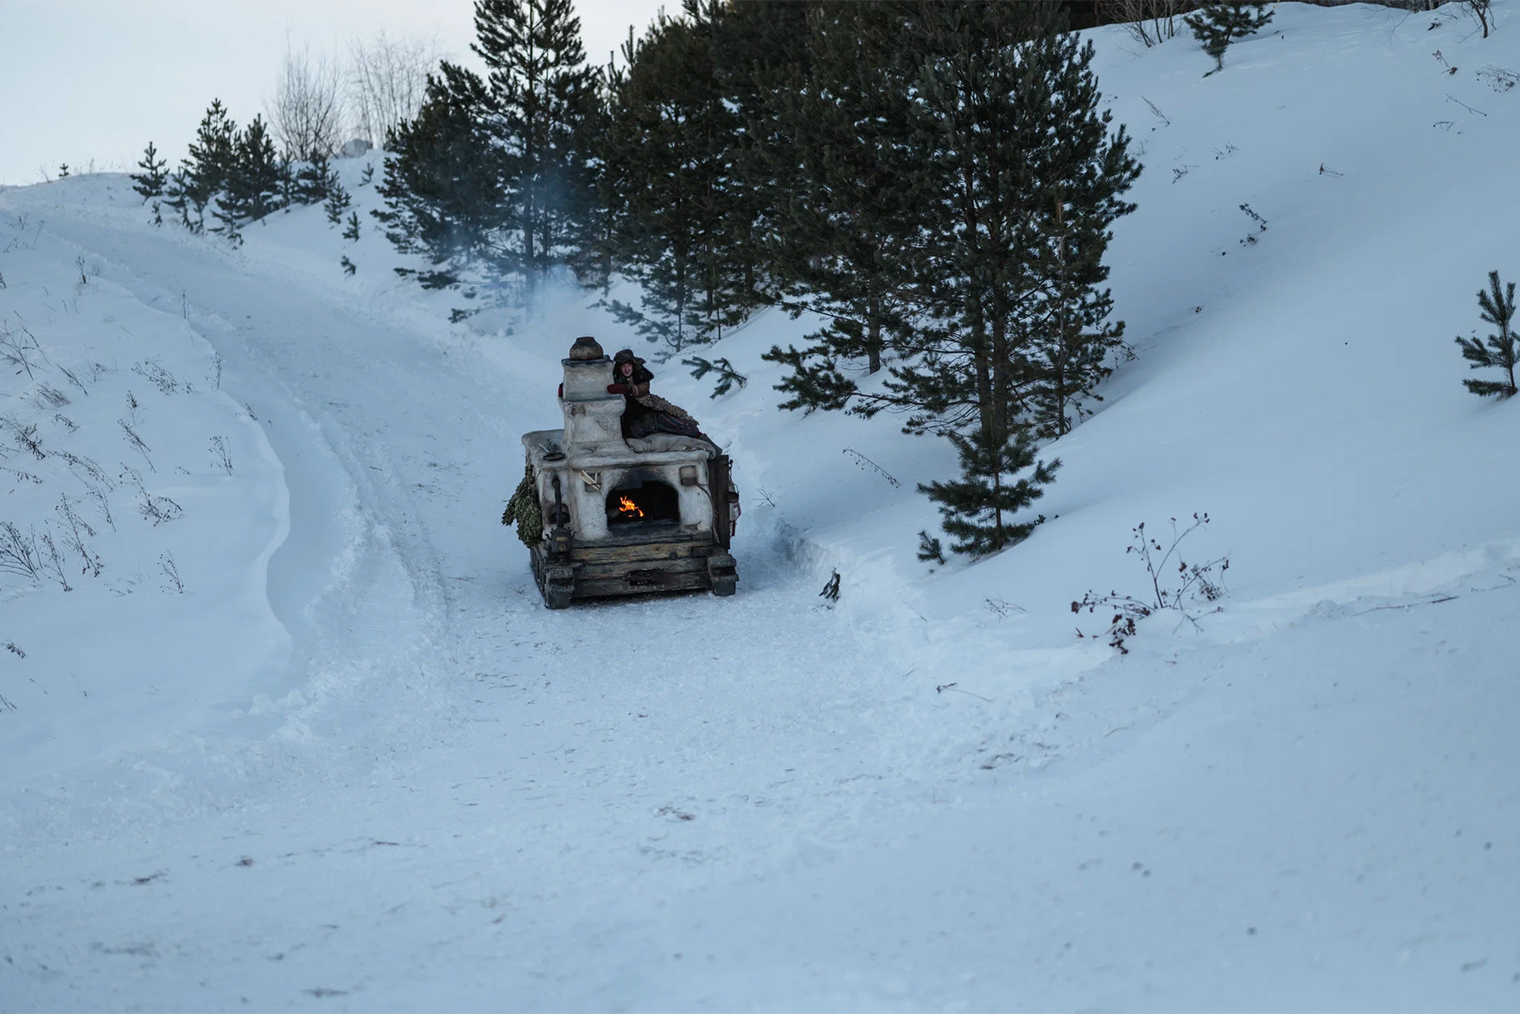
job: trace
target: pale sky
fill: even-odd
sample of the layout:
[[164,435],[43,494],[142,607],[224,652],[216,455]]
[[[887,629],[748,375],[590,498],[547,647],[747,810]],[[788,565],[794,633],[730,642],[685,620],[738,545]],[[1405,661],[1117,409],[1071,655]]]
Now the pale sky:
[[[178,164],[210,100],[220,97],[239,124],[264,111],[264,98],[272,93],[287,42],[342,53],[350,36],[370,36],[382,28],[390,35],[435,36],[445,56],[477,67],[468,47],[474,35],[470,0],[0,0],[0,186],[40,181],[40,166],[54,176],[61,161],[80,172],[93,158],[98,169],[132,169],[150,139],[173,166]],[[680,0],[576,0],[589,61],[600,64],[626,39],[631,24],[641,33],[662,6],[676,13]]]

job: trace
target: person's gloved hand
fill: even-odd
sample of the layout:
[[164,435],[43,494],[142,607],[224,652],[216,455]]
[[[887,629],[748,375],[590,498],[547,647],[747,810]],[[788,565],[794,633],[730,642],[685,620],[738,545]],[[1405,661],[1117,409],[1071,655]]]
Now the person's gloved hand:
[[608,393],[627,395],[631,394],[631,390],[628,385],[620,383],[614,383],[607,386]]

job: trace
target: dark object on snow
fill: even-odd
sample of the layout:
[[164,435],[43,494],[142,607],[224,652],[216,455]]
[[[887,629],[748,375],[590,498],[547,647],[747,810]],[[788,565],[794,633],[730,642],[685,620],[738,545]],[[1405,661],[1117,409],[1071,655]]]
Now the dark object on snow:
[[820,596],[834,601],[838,601],[841,576],[836,570],[819,594]]

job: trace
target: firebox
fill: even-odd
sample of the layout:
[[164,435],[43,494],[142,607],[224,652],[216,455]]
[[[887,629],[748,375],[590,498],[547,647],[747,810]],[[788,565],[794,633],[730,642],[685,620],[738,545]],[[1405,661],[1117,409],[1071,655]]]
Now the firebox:
[[609,526],[639,524],[643,525],[679,521],[679,498],[674,489],[664,482],[656,481],[645,481],[637,486],[624,486],[611,491],[606,498],[606,513]]

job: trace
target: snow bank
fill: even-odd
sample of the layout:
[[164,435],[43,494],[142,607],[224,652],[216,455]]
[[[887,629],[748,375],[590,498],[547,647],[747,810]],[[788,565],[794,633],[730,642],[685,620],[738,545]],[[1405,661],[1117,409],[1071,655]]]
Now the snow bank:
[[0,379],[0,521],[7,525],[0,576],[0,639],[6,643],[3,730],[7,771],[24,782],[153,744],[182,729],[213,727],[248,701],[289,652],[291,640],[271,612],[266,593],[266,565],[289,528],[281,464],[246,410],[221,390],[222,360],[179,316],[146,306],[100,276],[100,259],[48,236],[41,222],[23,212],[0,216],[5,288],[0,291],[0,354],[7,366]]

